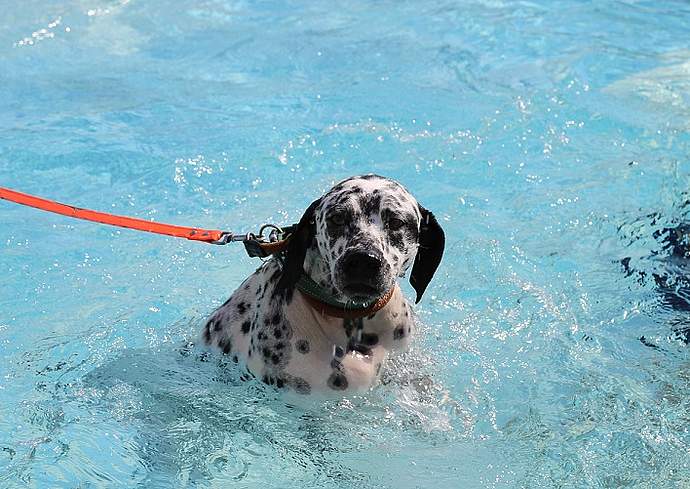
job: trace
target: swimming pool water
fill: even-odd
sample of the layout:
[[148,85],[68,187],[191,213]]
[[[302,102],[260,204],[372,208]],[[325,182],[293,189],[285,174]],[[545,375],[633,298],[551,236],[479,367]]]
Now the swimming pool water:
[[[266,386],[239,380],[239,372],[220,355],[192,345],[205,318],[257,265],[237,246],[220,248],[75,221],[0,202],[0,488],[182,487],[347,488],[690,487],[690,354],[672,332],[688,322],[687,312],[671,306],[653,277],[668,269],[662,231],[687,219],[690,92],[690,7],[683,1],[354,1],[350,2],[185,0],[175,2],[83,0],[50,2],[28,1],[4,6],[0,24],[0,185],[95,209],[182,224],[247,231],[264,222],[293,223],[307,204],[334,182],[349,175],[374,171],[400,180],[439,217],[449,239],[443,264],[418,309],[421,331],[410,352],[387,367],[384,384],[364,397],[297,408]],[[682,294],[682,274],[669,277],[671,293]],[[625,273],[624,257],[635,272]]]

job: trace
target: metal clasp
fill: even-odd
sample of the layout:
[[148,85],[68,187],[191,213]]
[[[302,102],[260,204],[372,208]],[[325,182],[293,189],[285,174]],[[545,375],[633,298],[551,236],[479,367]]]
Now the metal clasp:
[[228,231],[224,231],[218,240],[212,241],[209,243],[219,245],[225,245],[231,242],[244,241],[251,238],[249,237],[254,235],[250,233],[244,234],[236,234]]
[[[246,248],[247,254],[251,257],[265,258],[270,255],[262,248],[262,244],[269,243],[275,243],[283,239],[288,229],[292,229],[292,227],[282,228],[274,224],[265,224],[260,227],[258,234],[250,233],[234,233],[227,231],[222,232],[221,236],[218,240],[209,242],[213,244],[224,245],[233,242],[242,242]],[[270,230],[267,235],[263,234],[268,230]]]
[[265,229],[272,229],[269,233],[267,238],[268,242],[275,242],[279,240],[280,236],[284,234],[284,232],[282,228],[274,224],[264,224],[260,229],[258,234],[257,239],[262,240],[264,239],[263,233]]
[[[248,255],[251,257],[267,258],[270,254],[260,245],[263,243],[273,243],[279,241],[284,233],[284,230],[279,226],[272,224],[264,224],[259,230],[257,235],[249,233],[242,240]],[[267,236],[264,236],[264,232],[268,229],[271,229]]]

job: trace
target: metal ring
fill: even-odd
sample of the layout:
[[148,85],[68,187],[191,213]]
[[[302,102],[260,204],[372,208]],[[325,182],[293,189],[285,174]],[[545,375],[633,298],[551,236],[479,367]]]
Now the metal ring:
[[[275,235],[276,233],[281,234],[284,232],[283,229],[276,225],[272,224],[264,224],[260,229],[258,234],[258,238],[263,238],[263,231],[268,228],[271,228],[275,231],[272,231],[269,235],[269,241],[274,241],[274,240],[277,241],[277,237]],[[271,239],[271,237],[276,238],[273,240]]]

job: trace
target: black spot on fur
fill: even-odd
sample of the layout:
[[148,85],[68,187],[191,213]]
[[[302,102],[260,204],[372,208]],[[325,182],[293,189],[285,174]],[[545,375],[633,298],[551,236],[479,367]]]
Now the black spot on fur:
[[352,336],[352,332],[355,326],[353,321],[349,319],[344,319],[343,324],[343,326],[345,329],[346,334],[348,338]]
[[227,339],[223,342],[219,343],[219,347],[220,345],[224,354],[228,354],[231,352],[232,348],[232,343],[230,339]]
[[405,235],[404,231],[400,230],[389,230],[389,234],[390,244],[397,249],[403,251],[401,252],[406,252],[405,239]]
[[280,323],[280,320],[281,318],[279,313],[275,313],[271,321],[273,325],[276,325]]
[[298,377],[293,377],[289,383],[289,384],[298,394],[307,395],[311,394],[311,386],[307,381],[302,378]]
[[363,333],[362,336],[362,343],[365,345],[369,346],[373,346],[377,344],[379,340],[379,338],[377,334],[371,333]]
[[242,324],[241,329],[242,333],[247,334],[248,334],[250,330],[251,324],[249,321],[246,321]]
[[370,356],[372,352],[372,350],[367,346],[363,344],[359,343],[357,343],[351,340],[348,345],[348,351],[354,351],[366,356]]
[[382,199],[380,195],[367,195],[359,198],[360,207],[365,215],[369,216],[374,215],[378,213],[381,207],[381,201]]
[[274,283],[275,282],[280,278],[281,272],[280,268],[276,268],[276,269],[271,275],[268,279],[269,284],[270,283]]
[[280,357],[278,354],[274,354],[271,356],[271,360],[274,365],[277,365],[280,361]]
[[327,384],[331,389],[341,391],[346,390],[348,386],[348,381],[344,374],[337,372],[333,372],[328,379]]
[[250,307],[249,304],[243,302],[239,302],[237,305],[237,310],[240,315],[244,315],[245,313],[248,309]]
[[404,325],[397,326],[393,333],[393,337],[395,340],[399,340],[405,337],[405,329]]
[[278,328],[276,328],[273,333],[275,338],[278,339],[280,339],[282,335],[282,331]]
[[310,345],[308,341],[303,339],[296,341],[296,347],[298,352],[303,354],[307,354],[310,350]]

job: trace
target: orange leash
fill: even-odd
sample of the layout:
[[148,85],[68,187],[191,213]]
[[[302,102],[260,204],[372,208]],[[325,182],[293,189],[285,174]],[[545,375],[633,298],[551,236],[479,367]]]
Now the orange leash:
[[[222,245],[235,241],[242,241],[250,257],[264,257],[280,253],[286,249],[293,225],[282,229],[272,225],[264,225],[256,236],[251,233],[236,235],[228,231],[212,230],[159,223],[136,218],[105,213],[68,205],[5,188],[0,186],[0,199],[73,218],[120,227],[214,244]],[[309,304],[322,314],[342,318],[353,319],[372,314],[384,307],[390,300],[393,294],[394,288],[368,307],[353,309],[331,305],[307,290],[300,288]],[[267,242],[263,240],[262,233],[265,228],[273,229]],[[281,234],[286,235],[281,239],[277,238]]]
[[211,230],[173,225],[153,222],[141,219],[104,213],[72,206],[23,193],[6,188],[0,187],[0,199],[8,200],[15,203],[74,218],[142,231],[216,244],[226,244],[222,238],[229,233],[218,230]]

